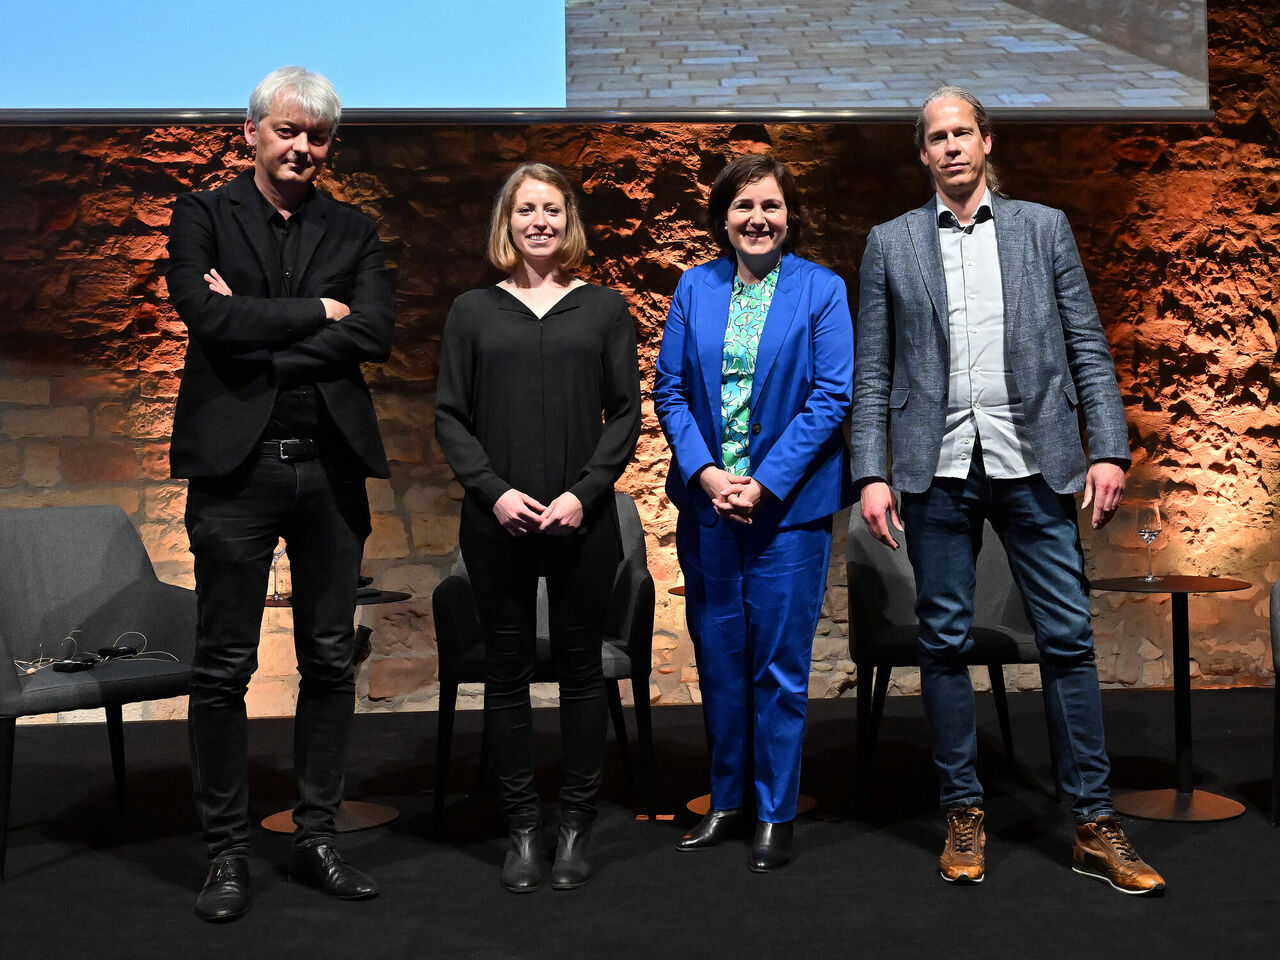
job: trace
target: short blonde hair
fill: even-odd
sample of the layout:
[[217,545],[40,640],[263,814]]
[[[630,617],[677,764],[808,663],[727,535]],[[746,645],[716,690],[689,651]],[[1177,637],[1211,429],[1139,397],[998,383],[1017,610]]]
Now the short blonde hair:
[[580,265],[586,254],[588,245],[585,231],[574,192],[567,178],[558,169],[546,164],[534,162],[522,164],[508,178],[496,196],[491,215],[487,251],[488,260],[500,270],[510,273],[520,264],[521,258],[512,241],[509,225],[517,191],[526,178],[550,185],[561,193],[564,198],[566,217],[565,235],[558,251],[557,264],[562,271],[572,270]]

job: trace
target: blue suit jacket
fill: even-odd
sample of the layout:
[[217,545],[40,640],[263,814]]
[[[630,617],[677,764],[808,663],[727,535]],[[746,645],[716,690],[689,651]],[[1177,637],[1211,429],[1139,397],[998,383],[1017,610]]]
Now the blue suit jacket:
[[[781,527],[794,526],[830,515],[853,500],[848,447],[841,429],[852,401],[853,329],[844,282],[828,268],[786,253],[759,343],[750,404],[750,473],[774,495],[759,512],[757,522]],[[721,368],[735,260],[725,256],[684,272],[673,297],[658,358],[653,393],[654,406],[673,455],[665,491],[679,510],[694,510],[700,522],[710,526],[718,516],[695,476],[709,463],[721,468]]]
[[[1062,211],[1042,205],[993,196],[993,209],[1003,289],[1006,357],[1024,407],[1026,437],[1046,482],[1059,494],[1082,490],[1088,466],[1079,433],[1083,418],[1091,460],[1109,459],[1127,467],[1130,459],[1125,418],[1114,365],[1070,227]],[[853,475],[857,480],[885,479],[904,492],[922,493],[933,480],[944,434],[950,365],[947,297],[934,200],[870,231],[860,273],[857,379],[853,417]]]

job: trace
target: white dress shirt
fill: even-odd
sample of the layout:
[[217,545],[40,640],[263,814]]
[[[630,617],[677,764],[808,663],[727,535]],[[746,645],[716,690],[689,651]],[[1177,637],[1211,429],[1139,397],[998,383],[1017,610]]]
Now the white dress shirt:
[[996,228],[988,189],[971,223],[962,226],[940,197],[935,198],[942,262],[946,280],[950,364],[947,414],[936,476],[962,478],[968,475],[978,438],[984,470],[991,479],[1014,479],[1039,473],[1032,450],[1021,438],[1025,421],[1021,397],[1006,358],[1003,295]]

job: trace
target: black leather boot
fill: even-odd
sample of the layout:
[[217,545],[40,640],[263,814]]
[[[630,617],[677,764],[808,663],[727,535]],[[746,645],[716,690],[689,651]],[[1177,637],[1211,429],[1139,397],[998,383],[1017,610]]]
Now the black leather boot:
[[541,866],[539,860],[539,849],[541,837],[541,822],[537,820],[509,821],[509,835],[511,842],[511,849],[506,855],[501,875],[502,886],[511,893],[529,893],[538,889],[542,881]]
[[793,834],[793,821],[778,823],[759,821],[751,852],[749,867],[754,872],[767,872],[781,867],[789,861]]
[[550,876],[550,884],[553,889],[560,890],[576,889],[587,883],[592,875],[592,868],[588,858],[593,817],[588,813],[572,812],[562,815],[555,857]]
[[697,825],[677,842],[676,849],[680,851],[690,851],[712,847],[741,833],[744,820],[739,808],[719,810],[710,810]]

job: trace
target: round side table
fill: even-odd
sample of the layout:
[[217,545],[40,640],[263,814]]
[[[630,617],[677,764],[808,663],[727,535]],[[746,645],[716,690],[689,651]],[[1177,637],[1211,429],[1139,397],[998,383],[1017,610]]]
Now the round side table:
[[1170,575],[1148,580],[1142,576],[1093,580],[1091,586],[1093,590],[1151,594],[1170,594],[1172,599],[1172,618],[1176,776],[1176,787],[1119,794],[1113,799],[1118,812],[1146,819],[1189,822],[1204,822],[1230,819],[1243,814],[1245,807],[1233,799],[1193,788],[1191,726],[1188,594],[1230,592],[1249,588],[1251,584],[1245,581],[1218,577]]

